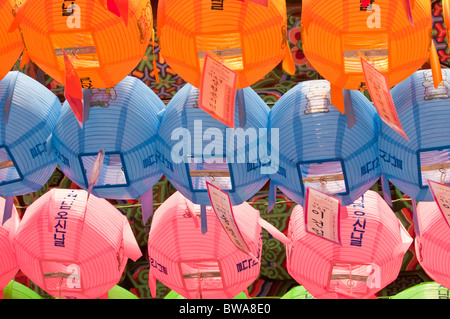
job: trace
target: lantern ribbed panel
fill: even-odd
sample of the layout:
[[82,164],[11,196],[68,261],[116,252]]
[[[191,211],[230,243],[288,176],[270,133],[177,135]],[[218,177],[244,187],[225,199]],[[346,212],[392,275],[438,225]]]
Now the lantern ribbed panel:
[[438,283],[434,282],[423,282],[419,284],[406,289],[395,295],[390,297],[390,299],[449,299],[449,290],[443,286]]
[[[223,287],[215,290],[205,290],[206,283],[202,283],[202,299],[231,299],[243,291],[258,278],[260,270],[260,260],[262,244],[262,231],[258,221],[260,213],[246,203],[233,207],[234,216],[239,230],[253,257],[238,249],[230,239],[213,210],[207,206],[207,219],[208,231],[203,236],[200,226],[200,217],[191,215],[197,213],[195,206],[177,191],[157,209],[154,215],[148,241],[148,249],[150,265],[150,271],[149,278],[150,282],[158,280],[171,289],[188,299],[197,299],[197,292],[196,279],[192,289],[187,291],[179,263],[186,263],[194,260],[199,262],[210,260],[220,264],[221,279]],[[247,267],[239,272],[239,265],[244,262]],[[258,263],[254,264],[254,258],[258,258]],[[252,266],[248,267],[249,262]]]
[[428,275],[436,282],[450,290],[450,275],[448,271],[448,266],[450,262],[450,255],[449,251],[450,245],[450,227],[442,213],[440,211],[437,202],[420,202],[417,206],[417,212],[418,226],[420,230],[420,236],[416,236],[415,248],[419,263]]
[[44,298],[31,289],[24,285],[20,283],[15,281],[12,281],[4,288],[3,293],[4,299],[9,300],[7,299],[13,300],[34,299],[42,299]]
[[[421,167],[430,164],[444,163],[450,161],[449,153],[450,145],[447,138],[450,134],[450,128],[448,124],[450,117],[450,111],[448,105],[450,82],[450,72],[442,68],[443,81],[438,88],[434,88],[431,70],[421,70],[416,72],[411,76],[397,85],[391,90],[394,103],[403,128],[409,140],[405,139],[384,123],[382,123],[379,137],[380,161],[382,172],[399,190],[418,201],[432,201],[433,199],[427,183],[427,178],[437,182],[441,182],[441,174],[438,169],[430,170],[425,169],[422,178]],[[427,158],[420,155],[432,150],[439,151]],[[444,183],[450,183],[447,179]],[[432,175],[428,174],[434,171]]]
[[[60,293],[57,287],[61,277],[43,279],[45,275],[62,273],[70,275],[74,273],[74,265],[78,266],[80,288],[74,288],[72,278],[62,279],[61,297],[68,298],[91,299],[101,297],[111,289],[119,282],[128,258],[128,252],[124,240],[124,234],[130,226],[125,216],[107,201],[91,195],[86,209],[87,192],[83,190],[52,189],[34,202],[27,209],[14,239],[14,246],[20,267],[23,273],[38,286],[54,297],[58,297]],[[60,227],[65,220],[65,228]],[[57,219],[64,216],[68,219]]]
[[345,116],[330,104],[330,83],[324,80],[302,82],[286,93],[275,105],[270,111],[269,120],[269,133],[275,129],[279,130],[280,141],[278,145],[270,145],[278,150],[280,159],[280,166],[278,172],[270,176],[271,181],[290,198],[302,206],[307,186],[322,190],[320,185],[302,183],[303,178],[321,175],[333,175],[325,162],[324,167],[318,169],[310,168],[307,174],[301,174],[299,170],[309,162],[316,163],[323,161],[337,162],[341,160],[340,168],[347,186],[337,189],[327,188],[323,191],[340,199],[343,205],[349,205],[373,186],[380,176],[381,172],[378,162],[378,152],[377,139],[379,123],[379,119],[374,108],[363,94],[357,91],[350,92],[356,120],[356,124],[349,130]]
[[[56,126],[52,139],[52,148],[58,159],[59,166],[66,176],[82,188],[87,189],[91,169],[95,158],[102,147],[106,153],[99,179],[93,190],[93,194],[99,197],[113,199],[137,199],[159,181],[162,176],[155,153],[156,134],[161,121],[161,112],[165,107],[160,98],[147,86],[143,82],[136,78],[128,76],[110,91],[100,90],[92,90],[91,105],[89,113],[89,119],[80,127],[68,103],[64,102],[62,114]],[[86,162],[87,156],[91,156],[90,164]],[[110,157],[106,158],[107,154],[116,154]],[[117,169],[112,174],[108,172],[113,169]],[[83,171],[89,166],[87,174]]]
[[0,172],[0,196],[17,196],[35,192],[41,189],[52,175],[57,165],[55,157],[47,152],[46,145],[48,138],[53,131],[61,111],[61,104],[56,95],[34,79],[17,71],[9,73],[0,83],[0,113],[5,112],[5,107],[10,107],[8,122],[0,121],[0,147],[2,154],[0,162],[12,160],[17,174],[13,174],[8,167],[8,173]]
[[[0,228],[0,289],[5,288],[13,278],[18,271],[19,271],[19,267],[13,247],[13,239],[19,225],[20,220],[19,216],[15,207],[13,206],[12,217],[5,222]],[[0,196],[0,207],[2,207],[0,213],[0,220],[3,220],[4,209],[5,203],[5,199]]]
[[[405,6],[404,1],[397,1],[381,0],[373,2],[374,11],[361,10],[362,5],[360,0],[336,1],[331,5],[324,5],[321,1],[307,0],[302,2],[302,46],[304,54],[315,70],[337,87],[354,90],[358,89],[365,81],[357,51],[364,53],[371,50],[387,50],[387,56],[379,58],[380,54],[375,51],[374,59],[376,68],[388,77],[388,82],[391,87],[405,79],[418,69],[428,60],[430,53],[432,23],[431,6],[429,0],[421,0],[413,1],[411,9],[414,25],[410,24]],[[344,58],[344,51],[356,53],[353,58]],[[379,25],[371,28],[369,20],[375,23],[379,21]],[[372,18],[379,13],[378,21]],[[384,68],[387,62],[388,68]]]
[[[341,245],[335,243],[306,232],[304,212],[301,206],[296,206],[292,213],[289,228],[289,238],[292,238],[292,243],[287,250],[287,268],[289,273],[297,282],[301,283],[310,294],[319,299],[334,299],[342,297],[369,298],[396,279],[401,267],[404,254],[412,243],[412,239],[396,216],[379,194],[373,191],[368,191],[359,199],[352,205],[347,206],[348,218],[341,214],[340,225],[340,231]],[[352,296],[347,292],[339,290],[339,295],[335,289],[326,290],[333,267],[333,262],[341,264],[372,264],[380,270],[371,277],[376,279],[372,288],[363,282],[365,288]],[[365,226],[360,246],[352,245],[352,240],[360,236],[354,229],[363,229],[355,223],[359,220],[361,224],[365,217]]]
[[[158,3],[158,30],[162,55],[172,69],[186,81],[196,87],[200,87],[203,63],[203,58],[199,58],[199,54],[209,51],[217,54],[216,50],[242,50],[237,53],[224,54],[224,64],[238,73],[237,88],[246,88],[262,78],[278,65],[285,56],[287,45],[287,18],[285,1],[279,0],[269,0],[267,7],[247,1],[223,1],[223,6],[208,0],[182,1],[171,0],[163,0]],[[221,8],[216,10],[212,8],[217,6]]]
[[72,61],[76,71],[80,78],[84,88],[106,88],[115,86],[132,71],[144,56],[153,32],[153,18],[150,0],[130,0],[128,26],[124,23],[123,19],[108,11],[105,0],[77,0],[72,3],[77,6],[73,11],[75,16],[78,9],[80,16],[80,28],[74,27],[70,23],[74,17],[70,17],[72,11],[68,8],[72,2],[66,2],[64,8],[59,0],[34,0],[27,2],[24,7],[24,16],[21,26],[24,40],[30,59],[53,78],[61,84],[65,83],[64,57],[56,50],[64,48],[68,56],[73,55],[71,48],[95,48],[93,53],[86,53],[81,49],[78,53],[79,58]]
[[13,12],[13,0],[4,0],[0,2],[0,72],[0,80],[4,78],[6,75],[12,68],[19,58],[22,52],[24,47],[22,39],[19,30],[15,30],[14,32],[8,32],[8,30],[13,21],[14,17]]
[[[260,165],[250,163],[250,152],[258,153],[258,146],[254,140],[250,145],[247,138],[245,142],[245,150],[240,147],[236,137],[233,145],[230,138],[227,138],[227,132],[236,132],[221,122],[212,118],[209,114],[198,107],[198,89],[187,83],[172,99],[167,106],[158,134],[158,149],[162,161],[161,168],[164,174],[179,192],[196,204],[211,205],[206,189],[198,190],[191,185],[191,177],[187,164],[188,160],[177,163],[173,160],[172,153],[176,145],[185,142],[174,133],[183,128],[189,131],[191,147],[191,154],[182,155],[196,155],[200,160],[203,154],[196,154],[196,143],[201,146],[201,151],[204,151],[211,141],[203,137],[207,130],[213,129],[222,134],[224,148],[215,151],[217,156],[226,150],[224,157],[233,156],[233,162],[227,161],[231,170],[231,177],[234,181],[234,191],[221,188],[230,195],[232,205],[239,205],[255,194],[266,184],[268,177],[261,173]],[[269,108],[252,88],[244,88],[243,93],[245,103],[246,125],[243,129],[245,132],[256,131],[258,142],[263,143],[258,129],[267,129],[267,124]],[[239,128],[239,116],[238,97],[236,97],[235,120],[235,129]],[[245,160],[241,162],[237,156],[245,154]],[[201,121],[201,127],[194,125],[196,121]],[[197,129],[201,134],[196,134]]]

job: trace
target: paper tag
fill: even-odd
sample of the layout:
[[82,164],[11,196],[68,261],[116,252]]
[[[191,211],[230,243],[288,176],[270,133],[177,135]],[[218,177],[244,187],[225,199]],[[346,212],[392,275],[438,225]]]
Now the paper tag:
[[104,150],[102,148],[97,155],[96,159],[95,159],[89,180],[88,193],[88,198],[91,193],[93,188],[97,181],[100,175],[101,169],[103,162],[105,154]]
[[446,220],[448,225],[450,226],[450,187],[446,185],[429,180],[428,179],[428,183],[431,190],[434,198],[441,212]]
[[250,254],[250,251],[241,234],[237,225],[233,214],[233,210],[230,199],[229,195],[207,181],[206,183],[211,205],[218,218],[231,240],[236,246],[239,249],[248,254]]
[[83,125],[83,93],[81,85],[80,79],[71,61],[63,49],[64,60],[65,64],[65,84],[64,95],[70,106],[81,128]]
[[315,235],[319,236],[336,243],[341,244],[340,237],[340,224],[341,204],[340,200],[312,188],[307,188],[305,207],[305,215],[306,231]]
[[374,104],[382,120],[390,127],[403,137],[408,140],[397,114],[393,101],[387,77],[380,72],[367,61],[367,57],[360,53],[361,59],[362,67],[367,87]]
[[209,114],[215,119],[223,123],[229,127],[234,129],[234,121],[235,105],[236,91],[237,73],[228,68],[224,65],[213,58],[208,54],[206,55],[204,67],[200,90],[199,91],[199,107]]

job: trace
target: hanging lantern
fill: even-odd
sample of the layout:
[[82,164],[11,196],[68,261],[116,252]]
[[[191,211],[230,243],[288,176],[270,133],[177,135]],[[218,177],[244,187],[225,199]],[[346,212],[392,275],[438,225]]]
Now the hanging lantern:
[[12,280],[3,290],[3,296],[5,300],[14,300],[35,299],[45,299],[37,293],[26,286],[16,281]]
[[69,189],[53,189],[38,199],[28,207],[20,224],[14,239],[14,246],[21,271],[34,283],[53,297],[72,299],[95,299],[103,296],[119,282],[127,262],[128,258],[136,261],[142,254],[133,234],[129,223],[125,216],[106,200],[98,198],[92,195],[88,198],[86,191]]
[[[165,299],[186,299],[186,298],[175,292],[176,291],[171,290],[164,298]],[[231,299],[249,299],[251,298],[247,298],[247,296],[245,292],[243,292]]]
[[64,103],[62,113],[51,139],[53,151],[58,159],[59,166],[64,174],[82,189],[89,189],[89,182],[97,156],[100,150],[104,151],[104,156],[98,180],[92,189],[92,194],[102,198],[113,199],[137,199],[155,185],[163,175],[159,170],[158,160],[155,150],[156,133],[160,123],[161,112],[165,106],[159,97],[147,86],[137,78],[128,76],[115,87],[108,89],[84,89],[85,103],[90,104],[89,119],[80,127],[67,102]]
[[401,191],[417,201],[433,201],[433,197],[426,180],[450,184],[450,146],[446,139],[450,132],[448,121],[450,114],[448,105],[450,82],[450,71],[442,69],[443,82],[436,88],[432,85],[432,70],[419,70],[407,79],[396,86],[392,90],[392,96],[401,122],[409,141],[402,137],[384,123],[382,123],[379,138],[380,163],[383,174]]
[[13,21],[15,12],[14,13],[13,2],[12,0],[2,0],[0,3],[0,73],[0,81],[10,72],[12,68],[19,58],[24,48],[22,38],[19,30],[14,30],[13,32],[9,32],[9,29]]
[[405,79],[425,64],[430,57],[434,59],[438,54],[432,50],[431,30],[432,32],[431,5],[429,0],[401,1],[378,0],[374,1],[353,0],[345,1],[336,1],[331,5],[324,5],[321,1],[307,0],[302,2],[302,46],[304,54],[313,67],[337,89],[362,90],[367,89],[359,54],[360,52],[369,58],[377,70],[386,76],[390,88]]
[[81,82],[82,88],[107,88],[115,86],[132,71],[144,56],[153,34],[153,20],[151,0],[129,0],[125,1],[103,0],[75,0],[71,1],[51,0],[29,0],[22,8],[20,25],[29,58],[56,81],[62,84],[66,84],[66,65],[64,57],[64,52],[72,58],[71,62]]
[[450,274],[448,271],[448,267],[450,260],[450,254],[448,248],[448,244],[450,241],[450,227],[445,217],[441,212],[438,205],[434,200],[429,202],[420,202],[417,206],[417,213],[418,227],[420,230],[420,235],[416,235],[416,240],[415,247],[418,260],[425,272],[436,282],[444,286],[445,288],[450,289]]
[[55,157],[47,152],[47,141],[53,130],[60,114],[61,104],[56,95],[34,79],[22,73],[15,71],[9,73],[0,83],[0,110],[4,118],[0,121],[0,195],[9,197],[27,194],[40,190],[47,182],[52,175],[57,165]]
[[379,121],[375,109],[364,95],[356,90],[348,92],[352,101],[356,122],[350,129],[345,115],[341,114],[330,102],[330,85],[328,81],[322,80],[314,80],[300,83],[285,94],[275,105],[271,110],[269,117],[269,133],[273,134],[275,130],[279,131],[280,140],[279,144],[271,144],[271,153],[279,154],[279,168],[277,173],[270,176],[271,181],[291,199],[303,206],[307,186],[316,189],[340,199],[343,205],[348,205],[365,193],[379,178],[381,174],[378,156],[377,140]]
[[[210,202],[206,186],[207,181],[213,184],[218,183],[221,189],[229,194],[232,205],[238,205],[247,200],[261,189],[268,179],[265,171],[270,171],[270,160],[264,151],[267,145],[267,124],[269,109],[262,99],[250,88],[241,89],[237,92],[235,114],[235,129],[230,128],[221,122],[215,119],[198,107],[198,89],[187,83],[172,99],[167,106],[162,123],[158,132],[158,157],[161,162],[163,173],[177,190],[194,203],[209,206]],[[246,118],[244,126],[241,119]]]
[[207,207],[208,230],[207,234],[202,234],[200,224],[200,207],[191,202],[180,193],[176,192],[158,208],[153,218],[148,240],[148,253],[150,265],[149,278],[149,283],[152,294],[155,298],[157,280],[187,299],[231,299],[247,289],[257,278],[260,272],[260,262],[262,243],[262,231],[258,223],[259,212],[246,203],[233,207],[235,221],[241,235],[249,249],[250,253],[246,253],[234,244],[211,207]]
[[395,295],[390,297],[389,299],[450,299],[450,295],[449,290],[440,284],[435,282],[423,282],[419,284],[406,289]]
[[158,2],[158,37],[160,41],[161,54],[173,70],[187,82],[196,87],[200,86],[206,54],[211,54],[217,57],[225,66],[238,73],[237,84],[238,89],[250,86],[270,72],[282,61],[284,70],[291,74],[295,74],[295,68],[287,40],[287,17],[285,0],[268,0],[268,7],[248,1],[217,1],[203,0],[191,1],[163,0]]
[[368,191],[351,205],[345,207],[340,220],[340,231],[341,245],[306,231],[304,210],[300,205],[296,206],[291,214],[288,237],[284,236],[281,232],[267,229],[276,238],[281,240],[287,247],[287,269],[292,278],[303,285],[306,290],[317,299],[362,299],[373,298],[375,294],[396,279],[400,270],[404,255],[412,243],[412,239],[398,218],[378,193],[373,191]]
[[[19,270],[19,267],[13,247],[13,239],[19,225],[20,219],[16,209],[14,208],[11,216],[0,228],[0,298],[1,300],[2,291],[10,282]],[[5,199],[0,197],[0,207],[4,207]],[[0,211],[0,220],[2,220],[5,211],[2,208]],[[5,293],[2,297],[6,298]]]

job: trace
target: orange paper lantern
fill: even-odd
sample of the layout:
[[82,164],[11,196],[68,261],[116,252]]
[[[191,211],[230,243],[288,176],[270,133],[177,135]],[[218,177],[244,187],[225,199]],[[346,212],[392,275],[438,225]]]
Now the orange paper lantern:
[[[29,57],[36,64],[56,81],[65,84],[65,63],[63,50],[69,56],[83,88],[107,88],[115,86],[133,70],[143,57],[153,35],[153,20],[151,0],[129,0],[120,2],[116,0],[28,0],[21,10],[23,10],[20,26]],[[112,10],[111,4],[116,5]]]
[[23,50],[23,42],[20,33],[17,29],[12,32],[8,32],[9,29],[13,21],[15,13],[12,4],[13,0],[0,0],[0,79],[1,81],[12,68],[19,58]]
[[[405,79],[421,67],[431,56],[436,57],[436,52],[431,52],[431,40],[432,25],[431,4],[429,0],[399,1],[382,0],[370,1],[353,0],[337,1],[327,4],[314,0],[304,0],[302,10],[302,42],[304,54],[313,67],[326,79],[339,89],[360,90],[365,90],[365,80],[360,59],[359,52],[365,55],[381,73],[387,76],[388,82],[391,87]],[[412,22],[408,18],[411,11]]]
[[238,89],[250,86],[270,72],[282,61],[284,70],[291,74],[295,74],[295,67],[287,40],[287,20],[286,5],[284,0],[268,0],[268,7],[248,1],[220,1],[202,0],[190,1],[168,0],[160,0],[158,6],[158,36],[162,55],[172,69],[186,81],[196,87],[200,87],[205,55],[209,53],[238,74],[237,85]]

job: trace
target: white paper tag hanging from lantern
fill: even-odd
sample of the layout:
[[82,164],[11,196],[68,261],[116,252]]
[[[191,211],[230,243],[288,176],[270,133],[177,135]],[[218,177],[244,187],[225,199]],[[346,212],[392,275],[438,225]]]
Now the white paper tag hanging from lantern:
[[157,209],[153,218],[148,243],[148,251],[150,267],[149,284],[153,297],[156,293],[156,279],[187,299],[231,299],[246,289],[256,280],[260,273],[260,261],[262,249],[262,231],[258,221],[260,213],[246,203],[233,207],[236,224],[251,254],[245,253],[234,244],[211,207],[206,207],[208,223],[208,233],[202,234],[199,221],[200,209],[199,205],[195,205],[177,191]]
[[277,129],[280,138],[279,143],[270,145],[271,152],[279,155],[279,167],[277,172],[269,176],[272,182],[291,199],[303,206],[307,188],[313,188],[341,200],[343,206],[350,204],[372,187],[381,175],[379,162],[377,141],[379,118],[374,107],[362,93],[357,91],[349,91],[352,100],[355,122],[350,129],[345,115],[332,105],[330,99],[330,83],[324,80],[317,80],[300,83],[285,94],[270,111],[269,120],[269,135]]

